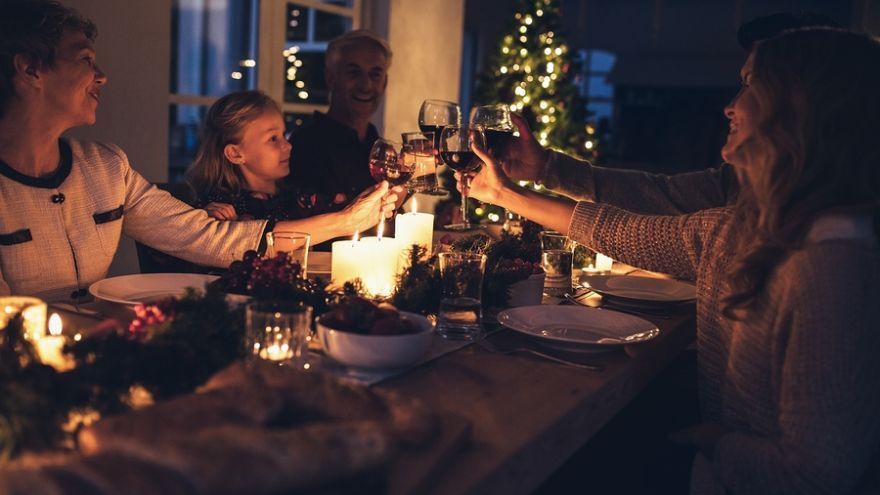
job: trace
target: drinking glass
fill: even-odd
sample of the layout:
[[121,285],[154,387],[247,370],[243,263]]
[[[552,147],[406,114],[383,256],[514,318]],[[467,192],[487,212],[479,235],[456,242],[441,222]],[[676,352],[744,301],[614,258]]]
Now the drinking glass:
[[280,231],[276,230],[271,232],[266,232],[266,253],[268,257],[273,257],[282,252],[287,253],[291,261],[298,262],[301,267],[301,275],[304,279],[307,275],[308,255],[310,244],[310,234],[302,232],[290,231]]
[[542,251],[542,267],[545,272],[544,292],[551,296],[562,296],[570,292],[572,287],[572,267],[574,243],[561,233],[553,231],[541,231],[540,236]]
[[448,225],[443,228],[454,230],[469,230],[475,227],[468,221],[467,208],[468,195],[467,191],[471,174],[479,169],[482,163],[473,151],[472,146],[485,148],[485,136],[481,127],[452,125],[445,127],[441,133],[439,154],[444,163],[451,168],[461,173],[461,180],[463,184],[461,207],[462,223]]
[[510,116],[509,106],[503,104],[476,106],[472,108],[470,116],[471,125],[476,125],[484,127],[488,149],[492,155],[496,160],[500,159],[507,144],[512,138],[515,127]]
[[481,323],[482,313],[481,299],[483,279],[487,257],[483,254],[471,253],[452,252],[438,254],[441,277],[441,301],[439,310],[437,332],[443,338],[451,340],[476,340],[480,337],[482,329]]
[[311,337],[312,307],[299,302],[279,301],[253,301],[246,306],[246,353],[249,359],[262,359],[283,364],[289,364],[302,369],[309,369],[311,365],[308,358],[308,343]]
[[385,139],[379,139],[374,142],[370,152],[369,159],[370,175],[378,182],[387,181],[393,186],[403,185],[407,183],[413,175],[414,167],[404,164],[400,152],[402,144]]
[[[441,133],[444,128],[449,125],[461,125],[461,111],[457,103],[440,100],[427,99],[422,103],[419,113],[418,122],[420,130],[424,133],[432,133],[434,141],[433,146],[435,162],[435,166],[439,166],[441,163],[438,155]],[[425,193],[427,194],[445,195],[445,192],[437,186],[434,190]]]
[[433,133],[413,132],[402,133],[402,143],[401,153],[404,164],[414,170],[412,178],[408,184],[410,191],[425,194],[436,194],[439,190],[438,186],[437,169],[434,154],[434,140]]

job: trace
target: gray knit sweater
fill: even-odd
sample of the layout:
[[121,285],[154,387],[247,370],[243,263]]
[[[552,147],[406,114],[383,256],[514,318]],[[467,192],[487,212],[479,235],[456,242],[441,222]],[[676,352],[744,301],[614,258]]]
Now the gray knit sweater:
[[771,274],[757,304],[744,321],[734,323],[719,312],[733,251],[732,210],[725,207],[682,216],[652,216],[635,214],[611,206],[585,202],[578,204],[571,220],[569,234],[574,240],[627,263],[697,281],[697,315],[700,397],[704,420],[719,423],[732,432],[723,436],[715,449],[713,463],[700,455],[694,465],[692,493],[774,494],[851,493],[860,483],[859,492],[872,492],[863,476],[870,463],[876,462],[880,437],[880,275],[880,248],[867,220],[854,230],[814,227],[810,243],[788,256]]
[[0,163],[0,294],[34,295],[50,301],[83,299],[90,284],[105,277],[123,232],[138,241],[160,250],[196,263],[214,266],[226,266],[246,251],[258,248],[267,221],[222,222],[212,219],[202,210],[194,209],[157,188],[132,169],[125,154],[117,146],[72,140],[61,143],[62,165],[52,178],[37,179],[24,176]]

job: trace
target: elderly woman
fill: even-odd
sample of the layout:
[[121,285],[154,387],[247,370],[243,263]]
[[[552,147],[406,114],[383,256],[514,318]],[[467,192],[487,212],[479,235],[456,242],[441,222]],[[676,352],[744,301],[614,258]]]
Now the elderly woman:
[[681,216],[646,216],[597,203],[550,198],[516,186],[486,152],[477,151],[487,165],[473,180],[470,195],[513,210],[629,264],[696,280],[700,394],[703,422],[679,435],[700,449],[692,468],[691,493],[878,493],[866,472],[878,459],[880,437],[880,337],[880,244],[880,43],[867,36],[828,28],[792,31],[758,44],[742,70],[742,89],[725,111],[731,128],[721,156],[734,167],[741,188],[735,205]]
[[286,222],[257,221],[223,222],[210,218],[203,210],[195,210],[152,185],[131,167],[125,154],[114,145],[60,138],[70,128],[94,123],[101,90],[108,80],[96,63],[94,25],[70,9],[50,0],[14,0],[3,3],[0,19],[0,213],[0,295],[12,293],[36,295],[45,299],[76,301],[87,296],[87,286],[105,277],[123,232],[140,242],[195,263],[213,266],[225,266],[248,250],[261,248],[265,232],[274,229],[316,232],[314,242],[368,228],[378,222],[380,208],[390,213],[396,198],[385,183],[362,195],[348,207],[341,220],[330,225],[320,225],[321,217]]

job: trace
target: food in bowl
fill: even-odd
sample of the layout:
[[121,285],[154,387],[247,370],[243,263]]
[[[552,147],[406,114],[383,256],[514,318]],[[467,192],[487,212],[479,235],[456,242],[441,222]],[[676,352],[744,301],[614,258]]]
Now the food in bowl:
[[318,336],[326,355],[336,361],[348,366],[370,369],[389,369],[405,367],[414,364],[428,352],[433,338],[433,326],[427,318],[418,314],[400,311],[390,305],[376,305],[369,301],[361,298],[350,298],[334,310],[321,316],[317,321]]

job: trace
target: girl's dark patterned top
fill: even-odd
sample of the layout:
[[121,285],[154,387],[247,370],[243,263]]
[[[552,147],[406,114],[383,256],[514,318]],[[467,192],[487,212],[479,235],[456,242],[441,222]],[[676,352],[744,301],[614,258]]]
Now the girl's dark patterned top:
[[258,219],[267,219],[276,221],[294,220],[339,210],[345,205],[335,204],[332,199],[320,194],[302,189],[290,188],[279,188],[278,194],[274,195],[244,190],[234,193],[212,193],[199,196],[197,207],[203,208],[213,202],[231,204],[234,208],[239,220]]

